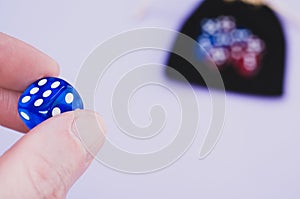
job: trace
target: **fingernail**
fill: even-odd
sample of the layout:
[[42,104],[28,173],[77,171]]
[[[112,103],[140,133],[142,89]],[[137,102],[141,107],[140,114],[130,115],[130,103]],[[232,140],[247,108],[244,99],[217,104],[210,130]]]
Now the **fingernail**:
[[83,146],[87,153],[86,160],[88,162],[90,162],[96,156],[103,144],[105,139],[105,130],[103,121],[100,116],[96,113],[91,111],[83,110],[77,110],[73,113],[75,114],[74,120],[72,126],[72,130],[75,136],[77,136],[80,140]]

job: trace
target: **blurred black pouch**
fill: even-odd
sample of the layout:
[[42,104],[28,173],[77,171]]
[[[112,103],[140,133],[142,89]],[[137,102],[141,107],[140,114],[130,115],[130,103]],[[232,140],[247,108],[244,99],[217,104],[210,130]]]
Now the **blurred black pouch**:
[[[208,56],[217,67],[222,77],[226,91],[255,95],[276,97],[282,96],[284,87],[285,55],[286,47],[283,29],[275,12],[265,5],[256,5],[240,1],[208,0],[204,0],[188,18],[183,25],[180,32],[190,37],[198,42],[199,46],[187,46],[182,44],[178,37],[173,46],[173,52],[176,52],[178,48],[184,48],[190,55],[197,64],[192,64],[184,58],[171,52],[168,58],[167,65],[181,73],[190,83],[206,87],[206,85],[197,67],[203,67],[200,69],[209,71],[210,64],[205,64],[205,56]],[[177,79],[170,70],[166,69],[167,76],[173,79]]]

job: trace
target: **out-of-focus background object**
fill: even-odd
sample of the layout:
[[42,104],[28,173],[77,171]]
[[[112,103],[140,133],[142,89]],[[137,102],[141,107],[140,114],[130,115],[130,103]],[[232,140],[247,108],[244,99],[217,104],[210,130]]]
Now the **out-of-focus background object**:
[[[216,64],[224,82],[226,90],[241,93],[264,96],[282,96],[284,93],[284,84],[286,60],[286,40],[284,35],[282,26],[275,12],[267,6],[262,4],[259,5],[240,1],[206,0],[189,16],[180,30],[180,32],[189,36],[198,42]],[[174,54],[170,55],[167,65],[172,67],[179,71],[192,83],[197,85],[206,86],[201,76],[197,71],[201,68],[209,73],[211,66],[207,66],[202,63],[201,52],[197,47],[191,46],[186,46],[186,51],[191,50],[190,54],[194,57],[196,65],[192,65],[179,56]],[[174,49],[185,47],[177,40],[174,45]],[[167,75],[174,79],[170,74],[167,69]]]
[[[210,122],[211,114],[210,97],[206,90],[195,87],[200,112],[199,135],[184,156],[166,169],[143,175],[135,175],[118,172],[95,161],[81,179],[77,182],[68,195],[68,199],[95,198],[191,198],[262,199],[268,198],[277,199],[298,199],[300,195],[299,187],[300,181],[300,137],[298,124],[300,94],[299,90],[300,80],[299,54],[300,42],[299,10],[300,1],[296,0],[284,1],[280,0],[270,1],[266,3],[275,10],[283,27],[287,45],[285,82],[284,83],[285,95],[279,99],[264,99],[227,93],[226,119],[221,139],[211,154],[203,160],[199,160],[199,148]],[[22,1],[0,1],[0,30],[27,42],[53,57],[61,65],[61,76],[74,84],[82,63],[91,51],[100,43],[121,32],[138,27],[159,27],[179,30],[185,21],[202,1],[198,0],[163,0],[97,1],[61,1],[55,0],[46,2],[34,0]],[[155,51],[146,51],[128,55],[111,66],[100,83],[106,87],[97,91],[95,98],[95,109],[102,114],[106,122],[108,138],[125,150],[142,153],[157,150],[171,141],[178,126],[180,109],[172,107],[177,103],[173,96],[160,87],[153,87],[141,89],[130,103],[131,117],[138,123],[149,124],[148,109],[154,104],[163,104],[168,116],[164,132],[150,140],[135,140],[123,134],[116,125],[111,110],[111,100],[106,96],[111,96],[116,83],[124,74],[133,68],[146,63],[165,63],[168,54]],[[1,154],[23,135],[1,127],[0,148]],[[164,67],[159,78],[166,82],[170,80],[164,76]],[[181,90],[187,89],[183,85],[174,83]],[[169,41],[170,47],[176,36]]]

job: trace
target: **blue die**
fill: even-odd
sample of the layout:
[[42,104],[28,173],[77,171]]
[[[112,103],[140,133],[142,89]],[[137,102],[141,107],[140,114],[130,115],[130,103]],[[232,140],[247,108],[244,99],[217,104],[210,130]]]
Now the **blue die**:
[[18,104],[18,111],[21,118],[29,129],[31,129],[40,123],[51,117],[59,114],[64,112],[71,111],[77,109],[83,109],[83,103],[80,96],[76,90],[69,84],[65,81],[59,78],[51,77],[47,77],[36,81],[29,86],[23,93],[20,97]]

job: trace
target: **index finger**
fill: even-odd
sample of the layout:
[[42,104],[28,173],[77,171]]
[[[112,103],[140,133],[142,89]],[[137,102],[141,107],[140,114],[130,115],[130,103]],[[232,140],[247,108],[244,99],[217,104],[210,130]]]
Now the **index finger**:
[[36,80],[43,77],[50,76],[58,76],[59,72],[59,68],[57,63],[52,59],[40,51],[21,41],[5,34],[0,32],[0,87],[10,90],[19,91],[23,91],[29,85]]

